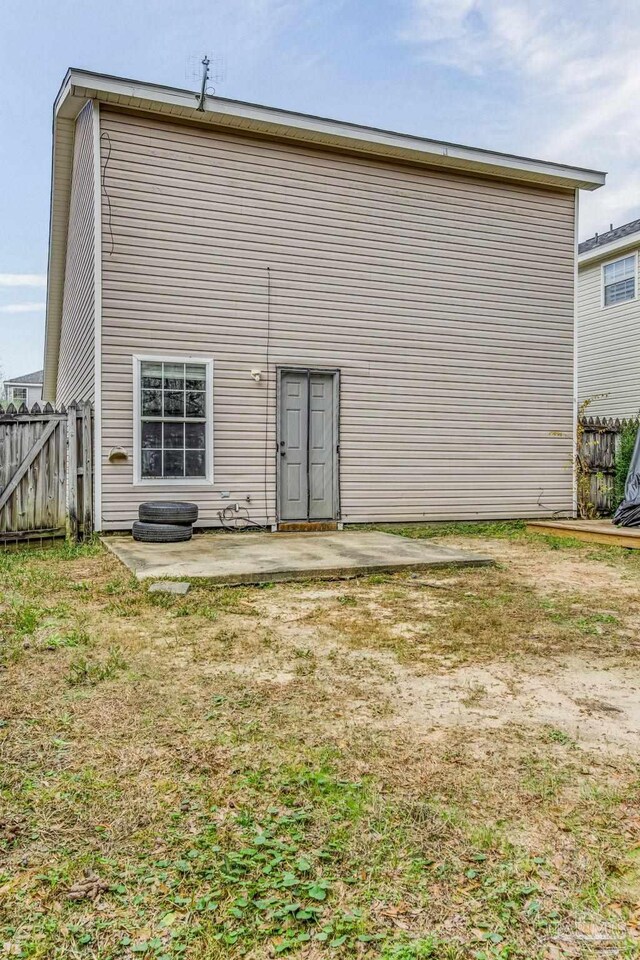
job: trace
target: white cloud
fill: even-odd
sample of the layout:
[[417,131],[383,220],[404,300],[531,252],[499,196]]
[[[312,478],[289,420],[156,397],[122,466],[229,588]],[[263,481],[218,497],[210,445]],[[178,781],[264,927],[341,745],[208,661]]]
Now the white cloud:
[[0,306],[0,313],[9,314],[43,312],[46,308],[46,303],[42,302],[25,302],[27,303],[9,304]]
[[424,58],[459,69],[481,81],[499,70],[513,75],[515,92],[530,123],[526,143],[510,145],[515,151],[609,171],[608,186],[582,199],[582,236],[640,216],[640,112],[637,106],[640,99],[640,20],[628,0],[601,0],[597,3],[581,0],[447,0],[412,0],[410,22],[402,32],[403,39],[417,46]]
[[46,286],[46,275],[42,274],[22,274],[0,273],[0,287],[42,287]]

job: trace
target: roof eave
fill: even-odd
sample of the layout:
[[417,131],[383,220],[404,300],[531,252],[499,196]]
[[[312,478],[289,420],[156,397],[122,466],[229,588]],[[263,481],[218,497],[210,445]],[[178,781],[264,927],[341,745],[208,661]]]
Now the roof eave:
[[594,190],[605,183],[606,173],[449,143],[248,103],[208,96],[205,111],[197,111],[197,97],[193,92],[72,69],[68,74],[57,101],[59,115],[76,116],[79,107],[89,98],[104,103],[254,133],[365,153],[381,157],[404,159],[429,166],[440,166],[451,169],[574,189]]
[[30,381],[24,381],[6,380],[2,382],[4,386],[34,387],[43,386],[42,382]]
[[640,247],[640,231],[621,238],[606,244],[601,245],[578,255],[578,265],[582,266],[602,259],[606,259],[617,254]]

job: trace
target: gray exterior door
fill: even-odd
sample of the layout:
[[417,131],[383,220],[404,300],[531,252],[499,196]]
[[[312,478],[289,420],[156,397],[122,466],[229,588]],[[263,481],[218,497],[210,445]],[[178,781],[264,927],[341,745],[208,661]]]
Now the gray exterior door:
[[337,515],[337,393],[335,387],[335,373],[304,371],[283,371],[281,378],[279,424],[279,515],[281,520],[312,520],[335,519]]

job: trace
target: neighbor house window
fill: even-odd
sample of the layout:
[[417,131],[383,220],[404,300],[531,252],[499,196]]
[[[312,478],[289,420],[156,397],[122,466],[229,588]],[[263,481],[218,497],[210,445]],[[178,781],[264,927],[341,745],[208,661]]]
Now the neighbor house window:
[[636,293],[636,258],[634,254],[603,266],[604,306],[612,305],[635,299]]
[[212,361],[138,358],[137,392],[138,398],[137,479],[141,482],[168,481],[211,481],[212,443]]
[[15,404],[19,403],[22,404],[27,402],[27,397],[28,395],[27,388],[23,387],[12,387],[11,390],[11,401]]

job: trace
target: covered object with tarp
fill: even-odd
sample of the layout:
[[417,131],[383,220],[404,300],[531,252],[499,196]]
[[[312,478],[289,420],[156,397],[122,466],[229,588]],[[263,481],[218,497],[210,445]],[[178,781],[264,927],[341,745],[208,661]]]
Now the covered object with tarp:
[[638,430],[625,485],[625,496],[615,513],[613,519],[614,524],[622,526],[640,526],[640,430]]

